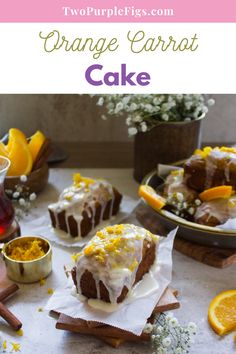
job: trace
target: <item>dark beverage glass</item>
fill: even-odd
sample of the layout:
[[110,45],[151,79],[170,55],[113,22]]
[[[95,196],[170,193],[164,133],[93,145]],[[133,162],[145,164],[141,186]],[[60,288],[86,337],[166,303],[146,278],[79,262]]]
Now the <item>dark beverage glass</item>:
[[0,239],[2,234],[3,235],[4,235],[11,225],[14,219],[14,210],[13,206],[11,202],[6,195],[4,189],[4,181],[8,170],[10,165],[10,161],[6,158],[2,156],[0,156]]

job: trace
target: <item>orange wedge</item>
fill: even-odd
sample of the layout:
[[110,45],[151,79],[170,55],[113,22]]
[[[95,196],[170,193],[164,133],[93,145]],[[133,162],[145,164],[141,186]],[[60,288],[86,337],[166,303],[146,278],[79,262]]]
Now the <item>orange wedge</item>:
[[29,144],[29,148],[32,155],[33,161],[34,163],[36,159],[40,151],[40,150],[46,139],[46,138],[42,132],[41,131],[37,131],[31,138]]
[[166,202],[165,198],[164,198],[157,194],[155,190],[151,187],[147,185],[141,185],[138,192],[139,196],[145,199],[145,200],[153,209],[158,210],[162,209],[165,206]]
[[0,156],[8,157],[8,152],[7,148],[4,143],[3,144],[0,140]]
[[20,130],[16,128],[11,128],[9,131],[9,137],[7,147],[8,151],[10,151],[12,147],[12,141],[15,139],[17,139],[22,141],[27,144],[27,139],[24,133]]
[[225,186],[220,186],[211,188],[206,190],[199,194],[199,198],[204,202],[220,198],[228,198],[231,196],[233,188],[231,187],[233,186],[227,186],[223,185]]
[[9,151],[8,157],[11,161],[11,165],[8,171],[8,176],[17,176],[26,175],[30,173],[32,169],[33,162],[32,160],[32,156],[27,143],[23,142],[25,141],[20,139],[15,138],[13,139],[12,137],[10,146],[11,148]]
[[210,304],[208,311],[208,320],[211,326],[216,333],[220,335],[224,335],[232,330],[236,329],[236,290],[230,290],[228,291],[224,291],[214,298]]

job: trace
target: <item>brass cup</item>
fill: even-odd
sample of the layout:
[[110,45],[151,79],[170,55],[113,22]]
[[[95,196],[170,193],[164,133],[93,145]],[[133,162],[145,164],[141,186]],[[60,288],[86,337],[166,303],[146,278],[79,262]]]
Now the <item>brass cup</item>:
[[[23,236],[16,238],[5,244],[2,250],[3,259],[5,263],[8,277],[14,281],[22,283],[31,283],[39,281],[39,280],[47,277],[51,273],[52,269],[52,249],[50,243],[45,239],[41,237],[35,236]],[[34,240],[38,240],[42,241],[45,254],[41,257],[37,259],[28,261],[19,261],[11,259],[8,255],[8,249],[9,245],[15,244],[16,246],[21,244],[30,239]]]

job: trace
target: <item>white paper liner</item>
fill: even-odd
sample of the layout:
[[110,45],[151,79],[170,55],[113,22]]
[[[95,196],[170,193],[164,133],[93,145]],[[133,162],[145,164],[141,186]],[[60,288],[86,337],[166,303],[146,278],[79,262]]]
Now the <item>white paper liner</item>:
[[227,220],[224,224],[218,225],[217,224],[217,228],[219,228],[225,230],[230,230],[235,231],[236,229],[236,218],[231,218]]
[[157,260],[156,264],[152,268],[152,272],[155,279],[150,288],[148,293],[142,291],[143,286],[145,281],[147,281],[147,276],[135,286],[133,297],[128,297],[121,305],[118,310],[112,313],[108,313],[96,310],[88,306],[86,301],[82,302],[76,297],[72,293],[73,286],[71,280],[69,282],[64,288],[57,289],[48,302],[46,308],[48,311],[53,310],[71,317],[83,319],[87,321],[95,321],[103,323],[140,335],[146,323],[152,312],[171,280],[172,274],[172,253],[173,243],[177,230],[177,229],[171,231],[166,237],[161,237],[160,242],[158,247]]
[[158,176],[162,178],[163,179],[165,179],[172,171],[181,169],[181,167],[171,165],[159,164],[158,164],[157,168],[157,172]]
[[81,238],[78,237],[74,238],[69,235],[63,231],[52,228],[50,219],[49,214],[47,210],[45,211],[45,215],[38,218],[34,219],[29,222],[24,223],[24,227],[21,232],[27,235],[31,235],[33,229],[34,235],[42,236],[46,238],[50,241],[54,243],[62,246],[71,247],[83,247],[95,234],[97,230],[107,226],[116,224],[121,222],[121,220],[128,216],[137,204],[137,200],[124,196],[122,200],[119,213],[108,220],[102,222],[85,237]]

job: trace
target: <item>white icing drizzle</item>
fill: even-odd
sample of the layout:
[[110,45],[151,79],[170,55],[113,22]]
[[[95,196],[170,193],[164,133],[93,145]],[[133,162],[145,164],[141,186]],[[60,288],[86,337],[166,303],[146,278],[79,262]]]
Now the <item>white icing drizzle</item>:
[[222,151],[216,148],[217,149],[213,149],[205,159],[206,163],[206,172],[205,189],[211,188],[212,186],[212,181],[215,173],[218,168],[218,163],[219,165],[220,160],[225,159],[226,163],[224,170],[225,181],[222,181],[222,185],[225,182],[229,183],[230,179],[230,167],[231,163],[232,163],[236,164],[236,154],[229,152]]
[[197,208],[194,218],[196,222],[200,222],[203,217],[204,219],[204,223],[207,223],[210,219],[212,217],[216,218],[219,221],[218,225],[225,223],[228,219],[236,217],[236,197],[235,195],[228,199],[216,199],[208,202],[202,203],[202,205]]
[[102,221],[104,216],[104,212],[109,201],[111,201],[111,207],[109,213],[109,217],[111,217],[115,198],[112,185],[106,181],[102,180],[95,180],[94,182],[88,185],[84,182],[80,182],[79,186],[73,185],[63,190],[64,191],[60,194],[58,202],[50,205],[48,207],[53,213],[55,218],[56,228],[60,229],[59,222],[58,214],[63,211],[65,211],[65,220],[68,234],[70,234],[69,216],[73,216],[77,224],[78,230],[78,237],[81,237],[81,223],[83,219],[82,213],[85,211],[90,219],[92,224],[92,229],[94,229],[95,225],[96,204],[99,203],[101,207],[100,222]]
[[134,284],[137,270],[142,259],[143,245],[144,240],[158,242],[158,237],[153,235],[148,231],[143,228],[128,224],[123,224],[105,228],[98,232],[81,252],[76,265],[76,277],[78,294],[81,294],[80,281],[82,276],[86,270],[92,273],[96,286],[98,301],[100,298],[100,289],[99,282],[102,281],[106,288],[109,294],[110,303],[117,303],[117,300],[121,293],[124,286],[125,286],[130,290]]
[[184,174],[182,173],[178,173],[174,174],[170,174],[166,179],[164,187],[164,196],[168,197],[177,193],[182,193],[185,201],[191,202],[197,198],[197,192],[187,186],[184,178]]

